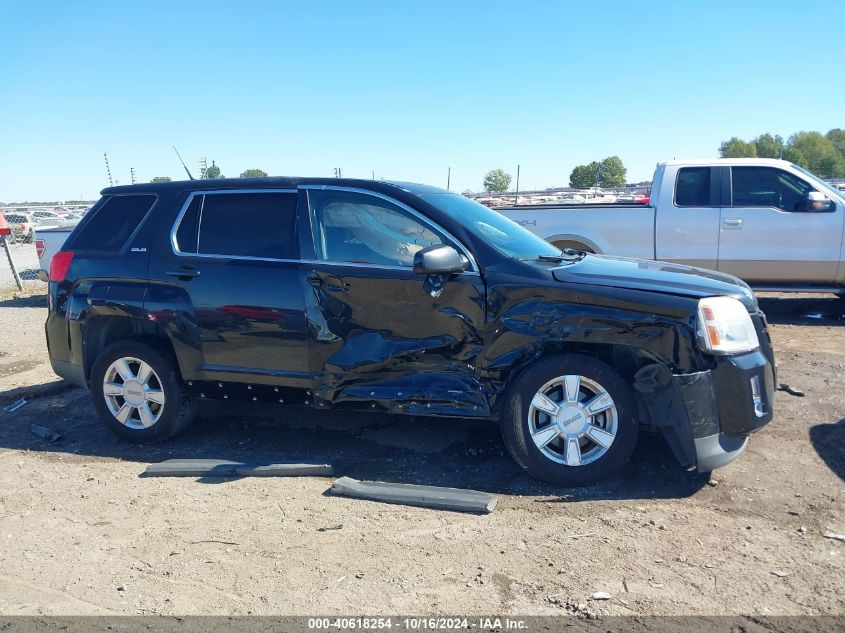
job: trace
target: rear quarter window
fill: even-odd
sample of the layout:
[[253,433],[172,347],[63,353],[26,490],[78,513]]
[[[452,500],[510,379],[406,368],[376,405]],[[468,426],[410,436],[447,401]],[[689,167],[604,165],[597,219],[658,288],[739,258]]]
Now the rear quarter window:
[[702,207],[711,206],[710,200],[711,182],[711,167],[690,167],[679,169],[676,182],[675,201],[676,206],[687,206]]
[[152,194],[135,194],[131,195],[111,195],[93,212],[93,216],[87,220],[68,247],[70,250],[87,251],[116,252],[121,250],[138,227],[155,202],[157,197]]

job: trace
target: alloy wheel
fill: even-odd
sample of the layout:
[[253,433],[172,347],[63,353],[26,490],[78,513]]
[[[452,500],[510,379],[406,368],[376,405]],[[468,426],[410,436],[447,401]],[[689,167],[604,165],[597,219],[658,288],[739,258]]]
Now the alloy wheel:
[[109,410],[116,420],[130,429],[144,429],[153,426],[161,416],[165,405],[165,396],[161,381],[151,366],[142,360],[130,357],[123,357],[114,361],[105,372],[103,380],[103,395]]
[[528,412],[528,422],[531,439],[543,455],[554,462],[575,467],[588,464],[599,459],[606,454],[615,439],[618,427],[618,412],[612,397],[599,383],[581,375],[565,375],[554,378],[543,385],[533,397]]

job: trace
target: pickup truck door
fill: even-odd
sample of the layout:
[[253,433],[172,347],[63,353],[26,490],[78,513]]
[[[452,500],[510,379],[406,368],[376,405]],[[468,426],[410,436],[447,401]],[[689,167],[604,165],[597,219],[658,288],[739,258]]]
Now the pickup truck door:
[[479,272],[471,262],[469,271],[448,277],[439,288],[426,276],[412,272],[413,253],[432,244],[448,243],[469,256],[469,252],[437,225],[404,204],[372,192],[325,186],[307,187],[314,258],[304,269],[310,290],[305,301],[316,396],[319,400],[407,413],[422,412],[445,415],[482,416],[490,413],[476,378],[475,361],[483,346],[479,333],[484,325],[485,286]]
[[655,259],[712,269],[716,269],[718,259],[720,175],[717,167],[703,166],[680,167],[673,176],[671,168],[667,168],[662,179],[655,214]]
[[836,279],[842,241],[844,208],[839,204],[830,212],[819,213],[802,211],[801,204],[808,191],[816,190],[811,184],[797,175],[776,167],[760,166],[723,167],[723,206],[721,210],[718,270],[737,276],[751,284],[787,284],[791,283],[832,284]]

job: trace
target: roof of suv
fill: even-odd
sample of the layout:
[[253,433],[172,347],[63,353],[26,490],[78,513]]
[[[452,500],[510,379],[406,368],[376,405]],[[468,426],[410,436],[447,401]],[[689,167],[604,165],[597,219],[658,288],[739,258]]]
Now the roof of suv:
[[415,194],[436,193],[451,193],[446,190],[422,184],[394,181],[340,178],[288,177],[260,177],[256,178],[235,178],[188,180],[117,186],[103,189],[100,194],[106,194],[167,191],[247,189],[278,188],[294,188],[301,185],[318,185],[347,187],[384,192],[397,189]]

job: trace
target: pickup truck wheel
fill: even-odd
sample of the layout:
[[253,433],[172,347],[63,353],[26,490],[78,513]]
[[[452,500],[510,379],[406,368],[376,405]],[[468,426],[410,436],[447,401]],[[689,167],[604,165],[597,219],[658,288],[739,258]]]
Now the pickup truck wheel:
[[592,483],[616,471],[630,456],[636,443],[638,431],[630,388],[618,373],[604,363],[588,356],[568,354],[542,358],[520,374],[507,391],[503,405],[501,423],[504,441],[511,455],[522,468],[538,478],[554,484],[574,486]]
[[195,413],[195,402],[180,375],[176,361],[148,344],[137,341],[120,341],[106,347],[97,358],[92,369],[90,380],[90,390],[95,408],[106,426],[120,438],[137,443],[149,443],[163,441],[183,430],[190,422]]

